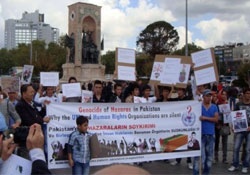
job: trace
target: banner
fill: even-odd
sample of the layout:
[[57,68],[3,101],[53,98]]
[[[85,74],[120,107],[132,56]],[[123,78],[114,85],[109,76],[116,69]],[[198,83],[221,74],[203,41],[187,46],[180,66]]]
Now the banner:
[[48,165],[50,169],[63,168],[69,167],[66,151],[66,146],[69,136],[76,128],[76,120],[79,115],[87,116],[89,119],[89,125],[88,132],[97,134],[99,144],[94,144],[101,149],[100,154],[90,162],[91,166],[104,165],[115,163],[126,163],[159,160],[186,157],[200,156],[201,138],[201,123],[199,119],[201,115],[201,104],[197,101],[183,101],[181,102],[154,103],[148,104],[120,103],[87,103],[83,104],[79,103],[52,103],[47,106],[47,114],[51,119],[47,127],[48,159]]

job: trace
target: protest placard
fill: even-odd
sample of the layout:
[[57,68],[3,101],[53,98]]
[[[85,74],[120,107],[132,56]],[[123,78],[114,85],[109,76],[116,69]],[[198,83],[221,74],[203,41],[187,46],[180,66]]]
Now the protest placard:
[[164,69],[162,78],[160,82],[163,84],[173,84],[175,85],[177,81],[179,74],[181,59],[179,58],[172,58],[166,57],[165,60],[164,65]]
[[20,81],[19,77],[14,77],[4,76],[0,78],[2,79],[1,80],[2,90],[7,93],[10,92],[19,92],[20,88]]
[[135,81],[136,79],[135,61],[135,50],[131,49],[123,48],[116,48],[116,55],[115,72],[114,78],[115,78],[119,80]]
[[117,48],[117,58],[118,58],[117,62],[120,63],[125,63],[135,65],[135,51],[134,49],[122,48]]
[[66,98],[73,97],[81,97],[82,93],[81,95],[81,88],[80,83],[71,83],[67,84],[62,84],[62,88],[63,96],[68,97]]
[[82,90],[82,103],[92,103],[93,101],[93,92],[92,91]]
[[163,86],[171,86],[175,85],[176,87],[185,88],[186,88],[188,82],[188,78],[190,73],[191,65],[192,62],[190,57],[179,56],[173,55],[156,55],[153,67],[149,84],[157,84]]
[[40,72],[40,84],[42,84],[44,86],[57,86],[59,83],[59,73],[57,72]]
[[32,65],[24,65],[21,79],[21,83],[24,84],[30,84],[31,82],[31,80],[33,72],[34,66]]
[[192,60],[192,61],[194,64],[194,70],[195,78],[197,86],[209,83],[215,82],[219,80],[218,72],[215,58],[214,53],[214,49],[208,49],[200,51],[191,54]]
[[232,121],[231,116],[231,112],[230,105],[228,104],[220,104],[222,105],[217,105],[219,106],[219,110],[223,115],[223,123],[231,123]]
[[232,122],[233,128],[235,133],[239,132],[246,131],[248,127],[247,117],[246,114],[246,110],[238,110],[240,111],[235,111],[231,112]]
[[151,75],[150,81],[160,81],[162,78],[164,63],[162,62],[154,62]]
[[118,79],[121,80],[136,81],[135,72],[135,67],[125,66],[118,66]]
[[[94,145],[98,145],[101,150],[97,157],[90,160],[90,166],[104,165],[116,163],[127,163],[149,161],[200,156],[201,150],[201,123],[199,119],[201,115],[201,107],[199,101],[185,101],[176,103],[150,103],[152,104],[139,103],[135,104],[131,103],[103,103],[102,105],[95,103],[78,104],[64,103],[54,103],[47,106],[47,114],[51,119],[47,127],[47,133],[48,167],[52,169],[69,167],[67,154],[63,155],[70,133],[74,131],[77,127],[75,121],[79,115],[87,116],[89,120],[88,133],[96,133],[99,142]],[[111,145],[116,143],[116,149]]]

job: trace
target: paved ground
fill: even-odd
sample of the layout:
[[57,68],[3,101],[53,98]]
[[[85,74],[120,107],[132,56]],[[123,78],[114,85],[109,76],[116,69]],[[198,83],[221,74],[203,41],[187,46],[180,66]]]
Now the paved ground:
[[[186,159],[184,158],[181,163],[180,165],[173,166],[169,163],[168,163],[161,161],[157,161],[149,163],[143,163],[142,168],[148,171],[153,175],[164,175],[179,174],[177,175],[186,174],[192,174],[192,170],[187,169]],[[225,164],[222,163],[222,156],[220,151],[220,160],[217,164],[213,164],[211,172],[211,175],[224,175],[231,174],[233,175],[242,174],[241,171],[232,172],[232,173],[227,171],[227,170],[230,166],[230,164]],[[233,162],[232,161],[232,157],[233,139],[233,135],[229,135],[228,154],[228,159],[229,163]],[[58,174],[65,175],[71,174],[71,169],[61,169],[59,170],[52,170],[53,175],[54,174]],[[106,166],[101,166],[97,167],[91,167],[90,170],[90,174],[92,174],[97,171],[105,167]]]

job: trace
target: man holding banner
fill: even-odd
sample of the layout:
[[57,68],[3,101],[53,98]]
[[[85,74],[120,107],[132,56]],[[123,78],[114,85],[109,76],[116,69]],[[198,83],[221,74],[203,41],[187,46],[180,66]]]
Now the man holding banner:
[[[203,98],[202,111],[202,115],[200,119],[202,123],[202,141],[201,152],[202,162],[203,174],[209,174],[212,165],[214,148],[214,144],[215,140],[214,136],[215,132],[215,125],[218,121],[219,116],[217,107],[213,104],[211,104],[211,99],[212,95],[211,94],[211,90],[207,89],[203,91]],[[195,157],[194,160],[193,173],[194,175],[198,175],[199,173],[199,157]]]

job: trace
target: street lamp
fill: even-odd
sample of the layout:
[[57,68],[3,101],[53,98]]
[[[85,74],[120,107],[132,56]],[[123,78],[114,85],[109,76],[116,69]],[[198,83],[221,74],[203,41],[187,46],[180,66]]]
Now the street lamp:
[[185,56],[188,56],[188,0],[186,0],[186,39],[185,43],[186,41],[185,50]]
[[32,65],[32,23],[34,22],[30,22],[30,65]]

